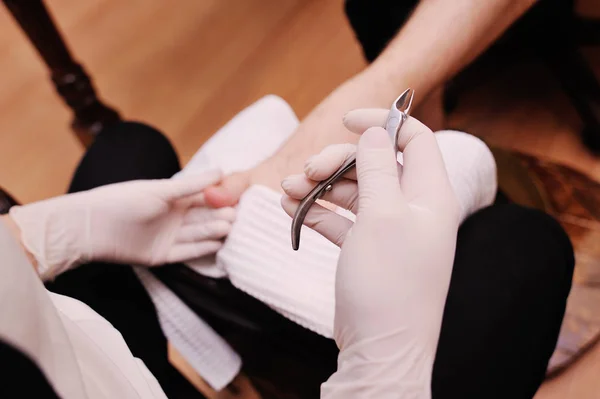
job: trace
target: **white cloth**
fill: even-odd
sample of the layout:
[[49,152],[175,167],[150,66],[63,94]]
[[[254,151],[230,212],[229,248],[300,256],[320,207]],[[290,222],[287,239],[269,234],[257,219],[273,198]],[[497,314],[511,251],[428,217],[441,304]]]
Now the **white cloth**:
[[[16,241],[0,222],[0,252],[2,256],[2,264],[0,268],[0,297],[4,306],[0,307],[0,338],[24,353],[35,362],[59,396],[65,399],[136,398],[167,398],[160,386],[143,362],[132,355],[121,335],[111,324],[83,303],[71,298],[48,292]],[[29,383],[24,379],[23,384]]]
[[190,308],[159,280],[155,277],[143,266],[133,268],[135,272],[152,299],[157,311],[159,323],[163,332],[169,341],[195,370],[213,389],[220,391],[230,383],[240,371],[242,362],[239,356],[214,330],[193,312]]
[[[238,206],[236,222],[222,249],[213,257],[207,257],[187,264],[197,272],[210,277],[228,277],[234,286],[260,300],[291,320],[321,335],[331,338],[333,327],[335,270],[340,250],[313,230],[303,228],[301,249],[297,252],[291,250],[290,233],[290,219],[280,206],[280,194],[263,186],[253,186],[243,194]],[[292,134],[299,122],[289,105],[276,96],[268,96],[243,111],[214,135],[198,152],[178,176],[218,167],[228,173],[249,169],[269,156]],[[203,323],[196,318],[190,319],[179,316],[191,312],[176,296],[167,300],[159,291],[168,289],[156,280],[152,287],[142,280],[156,305],[163,330],[170,341],[195,368],[212,387],[218,388],[227,375],[234,376],[239,368],[239,364],[212,330],[206,329],[203,335],[192,335],[188,323]],[[485,144],[475,137],[460,132],[449,131],[436,134],[451,182],[461,206],[461,220],[470,214],[492,203],[496,190],[496,170],[493,156]],[[222,347],[221,356],[202,354],[203,348]],[[209,371],[213,363],[222,371],[218,377]]]

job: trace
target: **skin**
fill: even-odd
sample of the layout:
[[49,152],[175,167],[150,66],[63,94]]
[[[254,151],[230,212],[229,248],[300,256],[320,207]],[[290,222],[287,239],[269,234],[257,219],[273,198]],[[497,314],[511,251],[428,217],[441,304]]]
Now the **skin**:
[[408,21],[376,61],[363,71],[341,85],[328,96],[308,115],[288,141],[270,158],[251,170],[227,176],[220,185],[206,190],[206,201],[214,206],[234,205],[246,189],[253,184],[260,184],[281,192],[280,181],[288,175],[301,172],[306,159],[332,143],[357,143],[358,137],[345,129],[342,123],[342,116],[350,110],[360,108],[388,108],[397,95],[408,87],[415,89],[415,106],[419,106],[424,101],[435,104],[437,111],[425,111],[414,115],[430,124],[424,114],[436,115],[439,123],[441,85],[472,61],[492,43],[534,4],[536,0],[422,0]]

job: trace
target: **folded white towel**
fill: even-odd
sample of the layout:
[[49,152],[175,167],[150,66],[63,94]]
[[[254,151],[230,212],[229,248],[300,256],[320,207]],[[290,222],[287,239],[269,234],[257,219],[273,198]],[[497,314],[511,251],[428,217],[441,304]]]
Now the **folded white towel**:
[[[292,251],[290,240],[290,219],[280,207],[280,194],[263,186],[252,186],[242,197],[238,206],[238,216],[231,233],[216,257],[208,257],[188,263],[196,272],[213,277],[228,277],[233,285],[262,301],[291,320],[326,337],[332,337],[334,302],[334,281],[339,249],[310,229],[302,228],[303,245],[298,252]],[[288,105],[278,97],[268,96],[239,114],[203,146],[178,176],[195,173],[210,168],[219,167],[229,173],[250,168],[270,155],[289,137],[298,124],[298,120]],[[157,307],[160,322],[168,339],[210,384],[217,389],[223,386],[224,376],[232,375],[239,370],[239,364],[223,347],[224,343],[208,328],[202,328],[204,334],[198,335],[201,328],[190,329],[187,323],[192,323],[188,317],[183,318],[179,315],[190,311],[178,298],[169,298],[157,291],[169,290],[160,283],[151,285],[144,283]],[[485,144],[475,137],[459,132],[447,131],[436,134],[446,165],[451,182],[460,202],[462,219],[493,202],[496,190],[496,170],[493,156]],[[201,352],[215,343],[224,354],[209,359]],[[220,372],[217,376],[207,370],[209,361],[214,361]],[[204,361],[198,362],[197,357],[204,357]]]

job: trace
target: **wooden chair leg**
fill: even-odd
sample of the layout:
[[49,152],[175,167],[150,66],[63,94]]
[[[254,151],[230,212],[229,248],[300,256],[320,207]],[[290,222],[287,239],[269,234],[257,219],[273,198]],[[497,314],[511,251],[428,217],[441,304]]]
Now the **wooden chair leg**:
[[95,136],[104,128],[120,121],[120,116],[116,111],[102,103],[97,97],[92,83],[82,66],[74,60],[60,34],[42,0],[2,0],[4,4],[32,43],[49,69],[55,88],[74,114],[72,128],[77,136],[84,146],[89,146]]

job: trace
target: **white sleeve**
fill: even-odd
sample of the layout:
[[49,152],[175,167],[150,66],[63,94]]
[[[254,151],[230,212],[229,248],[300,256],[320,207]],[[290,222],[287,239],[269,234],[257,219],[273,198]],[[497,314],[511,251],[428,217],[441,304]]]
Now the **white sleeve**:
[[48,292],[17,243],[0,222],[0,252],[4,256],[0,269],[0,296],[3,300],[3,306],[0,312],[0,339],[27,355],[39,368],[59,396],[63,398],[84,398],[93,399],[102,397],[135,398],[167,398],[160,386],[141,361],[133,356],[120,333],[107,321],[85,304],[72,298]]

